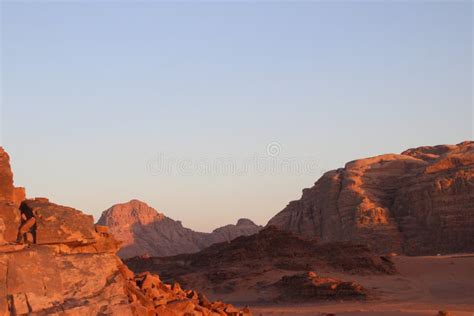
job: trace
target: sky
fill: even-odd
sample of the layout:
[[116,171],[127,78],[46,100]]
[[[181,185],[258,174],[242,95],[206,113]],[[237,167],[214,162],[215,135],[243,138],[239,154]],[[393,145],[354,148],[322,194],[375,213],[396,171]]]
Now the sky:
[[473,5],[470,1],[448,2],[407,1],[353,2],[244,2],[73,1],[1,1],[1,126],[0,141],[11,156],[16,185],[26,187],[28,197],[42,196],[60,204],[71,206],[98,217],[102,211],[116,203],[138,198],[194,230],[207,231],[245,217],[263,225],[290,201],[300,198],[302,189],[311,186],[325,171],[342,167],[350,160],[386,153],[399,153],[405,149],[424,145],[451,144],[473,139],[472,83]]

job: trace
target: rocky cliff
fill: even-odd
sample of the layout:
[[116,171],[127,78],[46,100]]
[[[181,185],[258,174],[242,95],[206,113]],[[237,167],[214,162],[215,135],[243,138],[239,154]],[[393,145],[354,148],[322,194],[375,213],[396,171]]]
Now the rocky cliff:
[[135,276],[115,254],[120,244],[110,234],[105,226],[94,225],[92,216],[87,215],[76,209],[55,204],[44,198],[24,200],[24,190],[13,187],[13,176],[10,168],[8,155],[0,147],[0,315],[169,315],[250,315],[248,310],[239,310],[228,304],[210,301],[203,295],[191,290],[183,290],[178,283],[172,285],[163,283],[158,276],[147,272]]
[[129,202],[115,205],[103,212],[97,224],[109,227],[111,233],[124,244],[118,253],[122,258],[126,258],[143,255],[154,256],[168,256],[183,253],[191,253],[196,252],[214,243],[225,241],[229,241],[239,236],[254,234],[262,228],[247,219],[240,219],[236,225],[229,225],[216,229],[211,233],[196,232],[188,228],[183,227],[180,221],[176,221],[167,217],[163,214],[158,212],[147,204],[138,200],[131,200]]
[[429,146],[410,149],[400,154],[388,154],[349,162],[343,168],[327,172],[318,180],[312,188],[304,189],[300,200],[294,201],[269,221],[268,225],[273,225],[306,236],[317,236],[323,241],[340,241],[349,240],[368,244],[373,249],[381,253],[396,252],[414,255],[474,251],[474,142],[467,141],[456,145]]

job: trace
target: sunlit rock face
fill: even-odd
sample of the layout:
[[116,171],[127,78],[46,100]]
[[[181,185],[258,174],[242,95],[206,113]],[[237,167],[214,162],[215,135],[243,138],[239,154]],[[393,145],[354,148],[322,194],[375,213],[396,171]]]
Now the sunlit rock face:
[[20,224],[20,212],[18,208],[20,203],[25,199],[25,189],[20,187],[15,187],[13,183],[13,174],[11,170],[9,156],[0,146],[0,244],[7,242],[13,242],[17,240],[18,228]]
[[327,172],[318,180],[312,188],[304,189],[300,200],[290,202],[287,207],[270,220],[268,225],[272,225],[307,236],[316,236],[325,241],[340,241],[349,240],[367,244],[373,249],[380,253],[394,252],[414,255],[474,251],[474,142],[469,141],[454,145],[427,146],[407,150],[400,154],[388,154],[349,162],[343,168]]
[[227,225],[216,229],[211,233],[207,233],[197,232],[183,226],[181,222],[167,217],[145,203],[138,200],[131,200],[129,202],[115,205],[103,212],[97,224],[109,227],[111,233],[124,244],[118,253],[122,258],[126,258],[145,255],[150,256],[169,256],[184,253],[191,253],[196,252],[210,245],[218,242],[229,241],[237,237],[244,235],[250,235],[258,232],[262,228],[247,219],[240,219],[236,225]]
[[10,161],[9,155],[4,150],[1,146],[0,148],[0,201],[11,201],[14,205],[18,206],[25,198],[25,189],[21,187],[15,187],[13,184],[13,174],[11,170]]
[[13,175],[10,168],[8,155],[0,147],[0,315],[111,315],[209,315],[213,312],[219,315],[248,315],[249,311],[241,311],[229,304],[208,301],[203,295],[191,290],[184,290],[177,282],[173,285],[163,283],[158,276],[147,272],[136,275],[125,266],[116,254],[121,244],[108,232],[107,226],[94,225],[93,217],[73,208],[54,204],[45,198],[25,199],[24,190],[13,187]]
[[13,187],[13,174],[10,166],[8,154],[0,147],[0,315],[15,315],[37,313],[48,314],[66,312],[70,315],[90,315],[104,312],[127,315],[133,313],[128,296],[124,288],[125,280],[118,270],[123,265],[115,254],[120,244],[108,234],[97,232],[92,217],[74,209],[54,204],[43,198],[25,200],[25,189]]

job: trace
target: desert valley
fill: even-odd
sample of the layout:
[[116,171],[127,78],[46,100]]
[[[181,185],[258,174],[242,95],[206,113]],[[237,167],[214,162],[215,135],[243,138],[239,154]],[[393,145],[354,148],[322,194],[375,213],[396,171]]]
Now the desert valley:
[[117,204],[104,211],[95,225],[92,216],[68,206],[57,205],[44,197],[27,197],[24,188],[15,187],[8,154],[1,148],[0,157],[0,315],[9,315],[342,315],[474,315],[474,142],[467,141],[454,145],[425,146],[406,150],[400,154],[387,154],[348,162],[343,168],[327,172],[310,188],[304,189],[301,199],[291,202],[262,227],[247,219],[239,219],[236,223],[217,228],[210,233],[195,232],[138,200]]
[[142,1],[0,0],[0,316],[34,315],[87,316],[474,316],[474,165],[473,48],[474,1],[274,1],[198,1],[148,0]]

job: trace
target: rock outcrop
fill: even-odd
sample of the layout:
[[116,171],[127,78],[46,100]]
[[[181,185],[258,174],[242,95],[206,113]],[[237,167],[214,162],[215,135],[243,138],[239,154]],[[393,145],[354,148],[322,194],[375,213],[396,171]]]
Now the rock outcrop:
[[368,291],[363,287],[361,285],[354,282],[345,282],[337,279],[320,276],[314,272],[310,271],[310,272],[294,275],[284,276],[277,282],[270,287],[277,287],[280,295],[275,299],[279,301],[302,302],[306,302],[322,300],[340,299],[347,300],[357,300],[366,299],[368,295]]
[[217,229],[210,233],[196,232],[188,228],[183,227],[182,223],[167,217],[145,203],[138,200],[131,200],[129,202],[115,205],[103,212],[97,224],[109,227],[111,233],[124,244],[118,253],[120,257],[125,258],[147,255],[148,256],[169,256],[184,253],[191,253],[196,252],[212,244],[225,241],[229,241],[239,236],[254,234],[262,228],[247,219],[240,219],[236,225],[228,225]]
[[289,203],[287,207],[270,220],[268,224],[305,236],[317,237],[324,241],[351,241],[368,244],[371,248],[380,253],[394,252],[415,255],[474,251],[474,142],[464,142],[457,145],[446,145],[422,147],[407,150],[399,155],[389,154],[349,162],[343,168],[327,172],[318,180],[312,188],[304,189],[301,199]]
[[115,253],[119,250],[120,243],[116,241],[105,226],[94,225],[92,217],[72,208],[58,205],[50,202],[45,197],[20,201],[24,195],[24,190],[12,190],[12,175],[7,157],[2,148],[0,158],[0,189],[2,201],[0,212],[0,229],[3,239],[0,245],[0,315],[168,315],[250,315],[249,311],[236,309],[231,305],[220,302],[212,302],[194,291],[184,290],[178,284],[170,285],[161,282],[158,276],[147,273],[136,275],[126,267]]
[[9,156],[0,146],[0,244],[8,242],[16,242],[18,235],[18,230],[20,223],[20,213],[18,209],[20,204],[25,198],[25,189],[20,187],[15,187],[13,184],[13,174],[11,170]]
[[[396,272],[390,258],[382,257],[375,255],[365,246],[345,242],[327,243],[321,243],[316,239],[303,238],[290,232],[281,230],[271,226],[254,235],[238,237],[230,242],[226,242],[215,244],[197,253],[191,254],[185,254],[169,257],[136,257],[124,261],[134,272],[150,271],[157,273],[165,280],[169,282],[177,281],[187,286],[199,289],[218,297],[222,294],[227,294],[239,291],[248,292],[256,289],[256,295],[263,295],[267,286],[277,281],[261,284],[262,280],[272,280],[275,276],[290,275],[303,271],[328,271],[358,274],[391,274]],[[272,300],[274,296],[261,298],[265,300]]]
[[2,147],[0,147],[0,201],[11,201],[13,204],[18,206],[25,198],[25,189],[22,187],[15,187],[13,184],[13,174],[11,170],[10,161],[9,157]]

